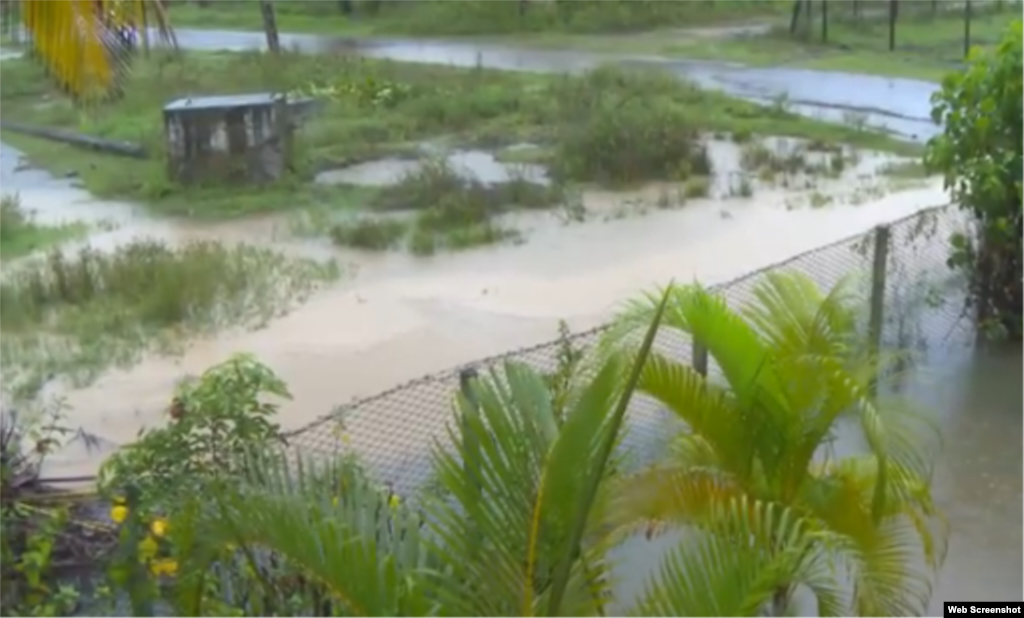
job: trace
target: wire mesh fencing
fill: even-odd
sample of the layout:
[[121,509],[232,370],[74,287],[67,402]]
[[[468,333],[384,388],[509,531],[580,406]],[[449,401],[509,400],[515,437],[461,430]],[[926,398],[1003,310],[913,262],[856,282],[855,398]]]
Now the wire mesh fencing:
[[[967,229],[968,221],[956,207],[940,205],[863,234],[812,251],[714,288],[723,296],[731,307],[738,308],[754,300],[754,289],[767,272],[783,270],[802,272],[826,291],[848,276],[863,286],[865,329],[880,345],[923,350],[959,339],[969,331],[969,321],[962,319],[963,297],[955,291],[963,288],[945,265],[950,234]],[[429,485],[431,470],[430,458],[433,445],[448,445],[456,395],[469,376],[483,374],[510,360],[525,363],[546,374],[555,370],[564,341],[558,340],[484,359],[406,383],[378,395],[342,406],[307,426],[289,434],[289,444],[305,457],[332,457],[354,452],[370,474],[408,496]],[[625,446],[641,460],[657,456],[674,422],[662,408],[646,397],[634,397],[629,410]],[[682,363],[695,364],[713,378],[719,370],[680,332],[662,329],[655,344],[659,351]],[[594,345],[606,330],[606,326],[570,336],[568,343],[583,351]]]

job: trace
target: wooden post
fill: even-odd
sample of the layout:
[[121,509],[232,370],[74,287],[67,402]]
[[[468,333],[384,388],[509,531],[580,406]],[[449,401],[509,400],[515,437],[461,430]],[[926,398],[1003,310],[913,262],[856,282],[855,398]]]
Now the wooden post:
[[890,237],[890,228],[885,225],[879,225],[874,231],[873,263],[872,268],[869,317],[869,345],[872,353],[876,353],[881,349],[884,326],[885,297],[887,268]]
[[[459,376],[460,393],[465,402],[460,411],[461,433],[463,445],[463,466],[466,476],[470,479],[473,496],[471,500],[467,500],[470,510],[468,514],[472,519],[479,515],[474,511],[483,500],[482,493],[482,480],[478,474],[480,470],[479,459],[480,447],[477,435],[471,425],[470,420],[479,418],[479,403],[472,385],[478,380],[478,373],[475,368],[469,367],[460,371]],[[471,533],[475,538],[471,539],[470,546],[477,552],[481,546],[479,526],[473,525]]]
[[276,17],[274,7],[270,0],[260,0],[260,7],[263,27],[269,52],[276,55],[281,51],[279,38],[279,34],[276,22]]

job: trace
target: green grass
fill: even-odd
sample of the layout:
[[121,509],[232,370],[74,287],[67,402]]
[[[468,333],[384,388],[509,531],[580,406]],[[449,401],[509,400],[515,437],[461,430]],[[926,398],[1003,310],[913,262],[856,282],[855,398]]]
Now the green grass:
[[0,285],[0,352],[4,389],[17,397],[30,397],[51,378],[61,376],[80,386],[88,383],[107,367],[131,365],[146,350],[174,351],[187,339],[223,327],[258,327],[300,302],[323,283],[339,276],[336,265],[288,258],[269,250],[245,246],[227,247],[217,243],[197,242],[175,249],[154,241],[136,241],[109,254],[86,249],[70,256],[57,252],[8,272]]
[[17,195],[4,195],[0,201],[0,259],[14,259],[54,246],[71,239],[82,236],[87,229],[82,224],[44,225],[36,222],[31,212],[25,211],[21,206]]
[[[688,2],[669,2],[626,0],[576,0],[572,2],[520,2],[516,0],[463,0],[457,3],[435,0],[419,0],[413,2],[352,1],[353,15],[344,15],[340,3],[311,0],[291,0],[275,3],[278,26],[282,32],[304,32],[345,36],[383,36],[396,35],[441,36],[490,35],[533,33],[611,33],[632,32],[654,28],[718,25],[775,17],[786,14],[790,3],[786,0],[700,0]],[[171,4],[170,16],[172,24],[179,28],[262,30],[259,6],[251,2],[228,0],[216,0],[204,8],[190,1]]]
[[[665,73],[603,68],[578,76],[539,75],[369,60],[342,53],[310,56],[287,53],[278,57],[255,53],[213,53],[155,54],[138,60],[121,100],[82,110],[61,95],[32,60],[16,59],[0,63],[1,95],[5,120],[78,131],[92,136],[143,143],[155,156],[149,160],[135,160],[93,152],[4,131],[3,138],[23,150],[36,165],[59,173],[78,172],[87,189],[100,197],[139,201],[158,213],[199,218],[220,218],[272,211],[299,211],[311,208],[350,209],[363,205],[366,192],[310,182],[316,171],[389,155],[414,153],[424,139],[444,138],[450,144],[482,144],[494,148],[521,142],[535,142],[560,179],[622,185],[671,175],[694,163],[700,133],[780,134],[908,153],[917,148],[871,131],[804,118],[776,106],[760,106],[699,89]],[[324,107],[298,132],[294,172],[267,186],[208,185],[188,188],[167,179],[161,106],[178,97],[268,91],[306,93],[321,99]]]
[[[791,36],[787,26],[778,26],[767,35],[716,39],[672,37],[656,32],[647,37],[635,37],[634,49],[665,56],[728,61],[754,66],[774,66],[783,65],[822,70],[904,77],[938,82],[946,74],[961,67],[963,60],[963,13],[939,6],[940,10],[933,15],[930,2],[901,3],[904,13],[897,22],[895,51],[888,51],[888,25],[881,7],[865,6],[864,11],[872,11],[855,20],[851,14],[852,2],[832,3],[827,43],[821,40],[820,14],[815,12],[815,22],[810,29]],[[1020,6],[990,4],[976,7],[972,25],[972,44],[986,48],[996,43],[1013,18],[1020,18]]]

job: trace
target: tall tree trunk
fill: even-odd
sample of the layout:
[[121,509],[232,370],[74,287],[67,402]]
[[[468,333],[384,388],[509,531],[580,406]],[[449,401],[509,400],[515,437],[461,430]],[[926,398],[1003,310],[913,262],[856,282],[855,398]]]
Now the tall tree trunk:
[[352,0],[339,0],[339,9],[342,14],[347,15],[351,15],[353,12],[353,7]]
[[971,27],[972,13],[971,0],[966,0],[964,6],[964,58],[966,59],[969,54],[971,45]]
[[821,0],[821,15],[822,13],[821,31],[822,41],[828,43],[828,0]]
[[931,3],[931,11],[933,16],[937,15],[938,7],[938,0],[932,0]]
[[790,33],[792,35],[796,33],[799,22],[801,11],[803,7],[803,0],[794,0],[794,2],[791,16]]
[[260,0],[260,8],[262,16],[263,27],[266,37],[268,49],[272,54],[280,54],[280,45],[279,36],[274,8],[271,0]]
[[895,50],[896,38],[896,25],[898,14],[898,0],[890,0],[889,5],[889,51],[891,52]]
[[855,20],[859,18],[860,14],[860,4],[859,0],[853,0],[852,5],[853,11],[853,15]]

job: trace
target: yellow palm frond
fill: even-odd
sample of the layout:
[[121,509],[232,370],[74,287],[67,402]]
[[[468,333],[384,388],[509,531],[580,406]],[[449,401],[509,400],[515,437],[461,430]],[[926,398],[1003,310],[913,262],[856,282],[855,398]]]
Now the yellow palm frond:
[[878,514],[874,508],[879,461],[875,456],[868,454],[814,467],[800,498],[801,509],[846,541],[844,553],[848,570],[854,585],[854,608],[857,615],[920,615],[926,608],[934,578],[945,557],[949,530],[945,519],[932,502],[928,482],[909,469],[898,465],[889,465],[885,488],[885,512]]
[[21,8],[19,14],[34,56],[44,65],[58,86],[80,101],[93,101],[112,95],[119,90],[130,67],[130,51],[118,34],[119,29],[130,28],[139,35],[145,46],[149,42],[148,26],[154,26],[162,39],[176,48],[174,36],[161,3],[157,0],[20,0]]
[[648,538],[659,533],[667,526],[676,527],[690,525],[701,525],[707,523],[721,506],[744,496],[744,491],[726,474],[714,469],[700,469],[658,466],[647,469],[618,480],[613,492],[614,498],[608,512],[607,521],[620,535],[627,535],[642,530]]

